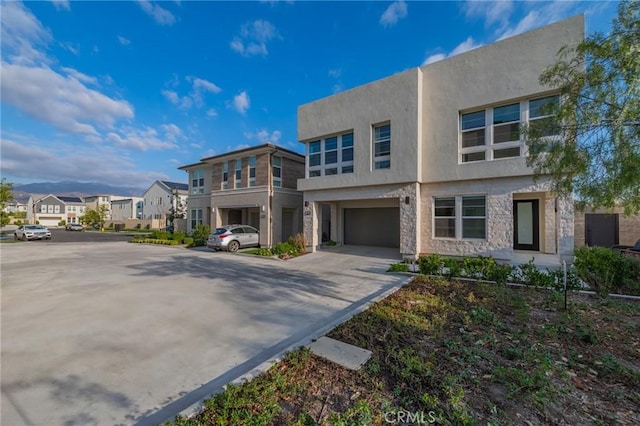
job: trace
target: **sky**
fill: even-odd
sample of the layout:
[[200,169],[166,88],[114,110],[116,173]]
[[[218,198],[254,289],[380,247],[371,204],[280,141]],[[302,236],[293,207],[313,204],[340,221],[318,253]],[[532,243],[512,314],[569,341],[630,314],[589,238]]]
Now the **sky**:
[[300,105],[582,13],[585,17],[587,33],[608,32],[618,3],[590,1],[445,1],[346,2],[302,1],[222,2],[186,1],[115,1],[107,2],[54,0],[50,1],[0,1],[1,60],[0,77],[0,176],[15,184],[67,181],[99,182],[117,186],[148,188],[156,179],[187,183],[188,175],[177,167],[198,162],[202,158],[269,142],[302,153],[305,147],[297,141],[296,114]]

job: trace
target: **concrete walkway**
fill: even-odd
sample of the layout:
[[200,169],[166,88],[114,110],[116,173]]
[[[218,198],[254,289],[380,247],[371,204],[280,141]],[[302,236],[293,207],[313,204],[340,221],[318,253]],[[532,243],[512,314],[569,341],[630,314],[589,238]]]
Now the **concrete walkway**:
[[284,262],[256,257],[114,242],[110,243],[50,243],[45,251],[33,244],[10,244],[1,246],[2,331],[1,344],[2,398],[1,425],[158,424],[221,388],[226,383],[261,366],[291,348],[308,343],[371,302],[392,291],[406,281],[406,277],[383,273],[391,262],[399,260],[397,251],[360,248],[333,248]]

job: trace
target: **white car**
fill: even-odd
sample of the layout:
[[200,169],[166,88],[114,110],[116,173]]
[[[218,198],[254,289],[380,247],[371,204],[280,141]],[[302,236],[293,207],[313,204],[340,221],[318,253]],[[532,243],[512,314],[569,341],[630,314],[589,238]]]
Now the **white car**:
[[255,228],[245,225],[227,225],[217,229],[212,233],[210,235],[207,241],[207,246],[215,251],[220,250],[226,250],[232,252],[236,252],[239,248],[250,247],[259,247],[259,231]]
[[47,228],[43,226],[39,225],[23,225],[18,227],[14,233],[14,241],[19,239],[24,241],[28,240],[39,239],[52,239],[51,231]]

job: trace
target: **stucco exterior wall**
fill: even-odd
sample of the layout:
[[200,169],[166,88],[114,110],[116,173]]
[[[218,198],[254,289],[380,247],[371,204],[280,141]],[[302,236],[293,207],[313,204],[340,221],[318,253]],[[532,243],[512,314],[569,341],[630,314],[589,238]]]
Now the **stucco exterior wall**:
[[[421,146],[417,143],[419,131],[419,122],[418,118],[421,92],[418,90],[422,72],[416,68],[298,107],[298,139],[306,142],[339,133],[352,130],[354,135],[354,172],[299,180],[297,189],[302,191],[351,186],[380,185],[395,183],[417,181],[418,175],[418,164],[415,159],[419,157]],[[373,170],[372,126],[386,122],[391,123],[391,165],[389,169]]]
[[423,75],[422,98],[424,103],[421,118],[423,124],[422,143],[426,148],[422,152],[421,182],[436,182],[525,175],[532,175],[532,170],[528,168],[524,157],[459,164],[459,115],[461,111],[493,105],[507,101],[525,99],[549,90],[539,84],[539,76],[546,67],[555,62],[557,53],[562,46],[576,44],[584,38],[584,18],[580,15],[548,26],[490,44],[450,58],[421,67]]
[[[425,184],[421,186],[421,205],[422,215],[421,252],[458,256],[477,255],[492,256],[496,258],[509,261],[514,258],[513,199],[539,199],[540,239],[540,249],[539,253],[555,257],[558,265],[562,260],[570,260],[573,250],[573,204],[571,200],[557,199],[552,193],[548,192],[549,186],[547,182],[535,182],[529,177],[515,177],[472,181]],[[457,195],[487,195],[487,240],[461,240],[439,239],[433,237],[433,197]],[[538,252],[531,252],[532,257]]]
[[161,186],[156,182],[143,194],[144,201],[143,214],[143,218],[148,220],[153,219],[162,219],[164,215],[168,214],[171,206],[171,192],[165,188]]
[[282,208],[295,209],[296,213],[294,217],[294,235],[297,233],[302,232],[302,219],[303,193],[293,190],[281,188],[274,188],[273,200],[271,209],[273,218],[272,227],[272,239],[271,244],[274,245],[282,240]]

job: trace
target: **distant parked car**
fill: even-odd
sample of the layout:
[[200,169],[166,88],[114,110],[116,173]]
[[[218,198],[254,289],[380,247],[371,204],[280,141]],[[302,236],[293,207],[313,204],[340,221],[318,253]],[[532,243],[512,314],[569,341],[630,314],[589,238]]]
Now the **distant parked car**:
[[82,224],[78,223],[70,223],[66,225],[65,230],[70,231],[84,231],[84,227]]
[[218,250],[226,250],[230,252],[236,252],[239,248],[250,247],[259,247],[259,232],[256,228],[246,225],[227,225],[216,229],[211,233],[207,241],[207,246],[215,251]]
[[51,233],[49,229],[43,226],[39,225],[23,225],[18,227],[14,233],[14,241],[19,239],[24,241],[28,240],[39,239],[51,239],[52,237]]

